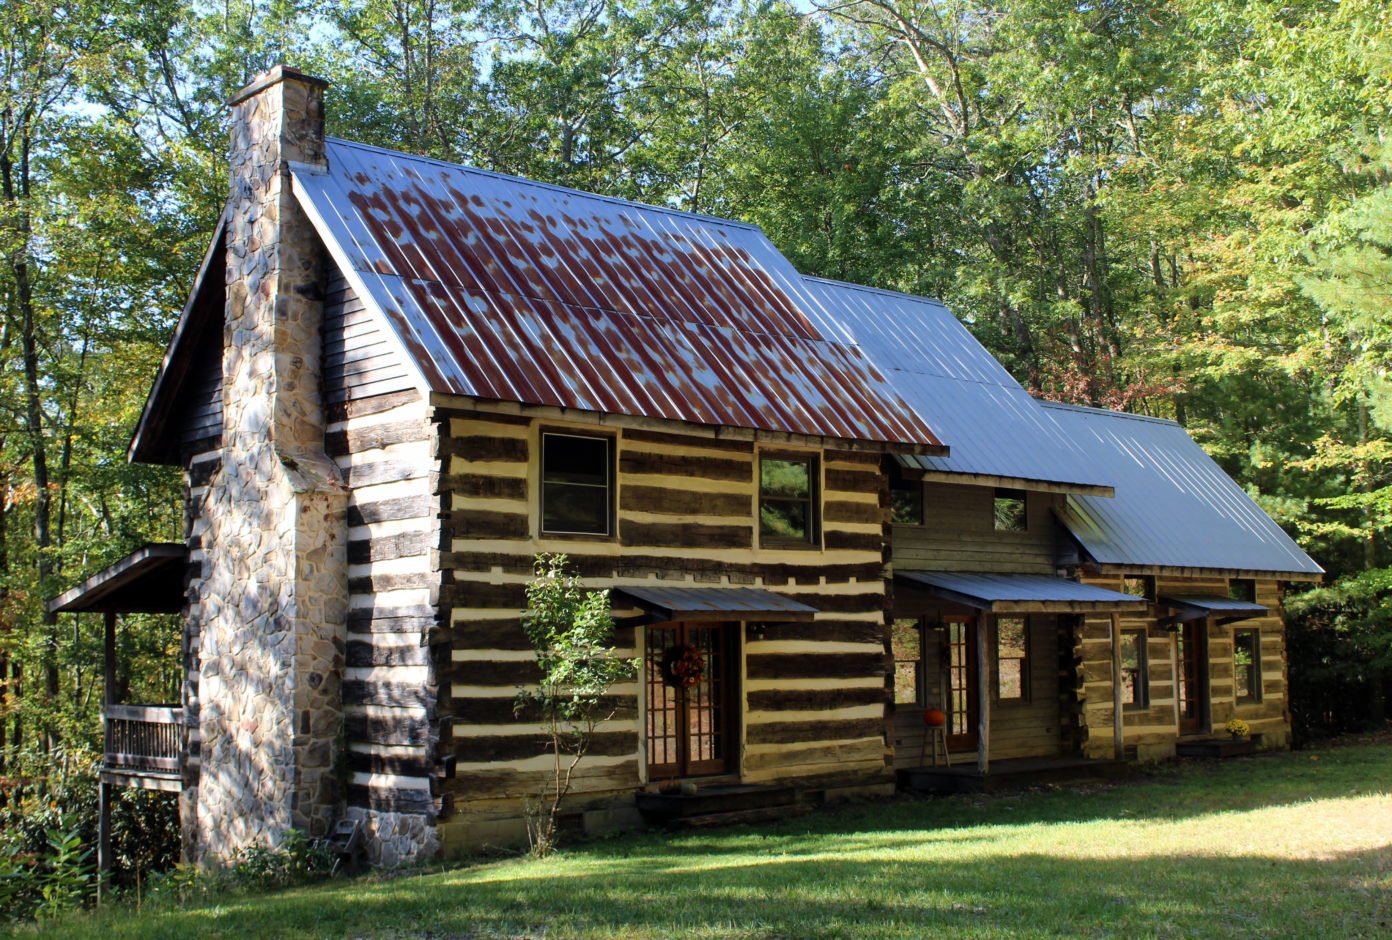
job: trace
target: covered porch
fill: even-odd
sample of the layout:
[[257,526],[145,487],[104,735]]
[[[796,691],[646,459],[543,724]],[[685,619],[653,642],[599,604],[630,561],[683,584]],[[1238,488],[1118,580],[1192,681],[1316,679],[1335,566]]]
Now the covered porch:
[[[1047,575],[901,571],[895,573],[894,617],[896,769],[904,786],[938,792],[978,791],[1014,782],[1018,785],[1109,772],[1123,760],[1121,708],[1114,708],[1115,752],[1108,761],[1087,761],[1081,758],[1078,635],[1082,616],[1108,615],[1111,622],[1113,659],[1119,656],[1119,615],[1146,609],[1145,599]],[[941,709],[942,728],[933,727],[930,710]],[[917,637],[917,658],[907,655]],[[1113,675],[1120,674],[1120,664],[1112,663]]]
[[144,546],[47,603],[51,613],[101,613],[103,622],[103,751],[99,782],[100,807],[98,861],[101,871],[109,870],[111,860],[110,812],[112,787],[131,787],[177,793],[182,790],[187,737],[181,705],[171,702],[142,704],[123,702],[119,672],[118,627],[123,614],[180,614],[184,608],[188,552],[183,544],[161,543]]

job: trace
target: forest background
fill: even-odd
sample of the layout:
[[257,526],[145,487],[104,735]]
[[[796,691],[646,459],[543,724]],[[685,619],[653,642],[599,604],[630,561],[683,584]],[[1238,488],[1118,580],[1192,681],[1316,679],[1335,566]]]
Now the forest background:
[[[41,601],[145,542],[181,539],[181,485],[176,472],[126,462],[128,440],[227,193],[225,100],[251,76],[279,61],[330,79],[330,134],[625,198],[758,223],[803,272],[942,298],[1035,395],[1177,419],[1330,573],[1325,587],[1289,598],[1292,707],[1299,737],[1383,722],[1392,685],[1392,375],[1392,7],[1381,0],[798,0],[282,0],[203,2],[172,0],[3,0],[0,4],[0,796],[14,839],[43,843],[45,826],[89,826],[103,678],[98,620],[45,617]],[[169,619],[130,617],[121,631],[123,693],[137,701],[172,701],[181,670],[177,628]],[[124,793],[118,828],[169,817],[135,791]],[[158,865],[176,842],[136,849],[126,865]]]

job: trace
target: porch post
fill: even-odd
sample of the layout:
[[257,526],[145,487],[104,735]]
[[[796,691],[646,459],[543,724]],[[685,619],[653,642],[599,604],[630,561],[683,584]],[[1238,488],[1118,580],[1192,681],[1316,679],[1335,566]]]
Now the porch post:
[[[116,704],[116,623],[117,615],[115,611],[107,610],[104,614],[104,682],[105,687],[103,701],[105,705]],[[102,716],[105,720],[105,711]]]
[[990,674],[986,631],[989,618],[978,612],[975,618],[976,637],[978,709],[978,746],[977,765],[979,773],[984,777],[989,771],[990,687]]
[[98,905],[102,902],[111,869],[112,857],[111,832],[111,784],[102,778],[99,782],[99,821],[97,897]]
[[1124,735],[1121,666],[1120,631],[1120,614],[1114,611],[1111,615],[1112,692],[1114,714],[1113,723],[1114,745],[1114,755],[1117,760],[1124,760]]
[[110,751],[109,706],[116,704],[116,627],[117,613],[107,609],[104,613],[104,688],[102,717],[103,735],[103,752],[99,783],[98,893],[98,900],[100,904],[111,869],[111,784],[105,780],[105,762]]

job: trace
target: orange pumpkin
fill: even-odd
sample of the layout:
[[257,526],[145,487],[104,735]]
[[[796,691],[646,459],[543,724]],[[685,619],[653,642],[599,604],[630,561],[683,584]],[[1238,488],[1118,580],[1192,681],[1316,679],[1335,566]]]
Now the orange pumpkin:
[[925,710],[923,714],[923,722],[929,727],[944,727],[946,720],[946,714],[942,709],[935,707],[930,707]]

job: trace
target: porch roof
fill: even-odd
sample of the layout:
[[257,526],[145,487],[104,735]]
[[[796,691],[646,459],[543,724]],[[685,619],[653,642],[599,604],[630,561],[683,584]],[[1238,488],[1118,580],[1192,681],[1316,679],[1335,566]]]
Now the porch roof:
[[1265,605],[1217,596],[1185,595],[1181,596],[1163,596],[1158,598],[1158,603],[1174,611],[1174,615],[1161,621],[1165,624],[1179,623],[1211,617],[1217,617],[1220,623],[1228,623],[1262,616],[1270,611]]
[[1142,611],[1149,605],[1145,599],[1047,575],[898,571],[895,580],[944,600],[992,613],[1066,613]]
[[47,607],[50,613],[99,611],[121,613],[177,613],[183,609],[185,598],[184,578],[187,561],[187,547],[177,543],[156,543],[144,546],[88,578],[78,585],[49,601]]
[[643,618],[649,622],[662,622],[672,620],[695,621],[768,620],[780,622],[811,621],[817,612],[816,608],[763,589],[748,587],[708,587],[627,586],[613,589],[612,596],[625,598],[651,615]]

